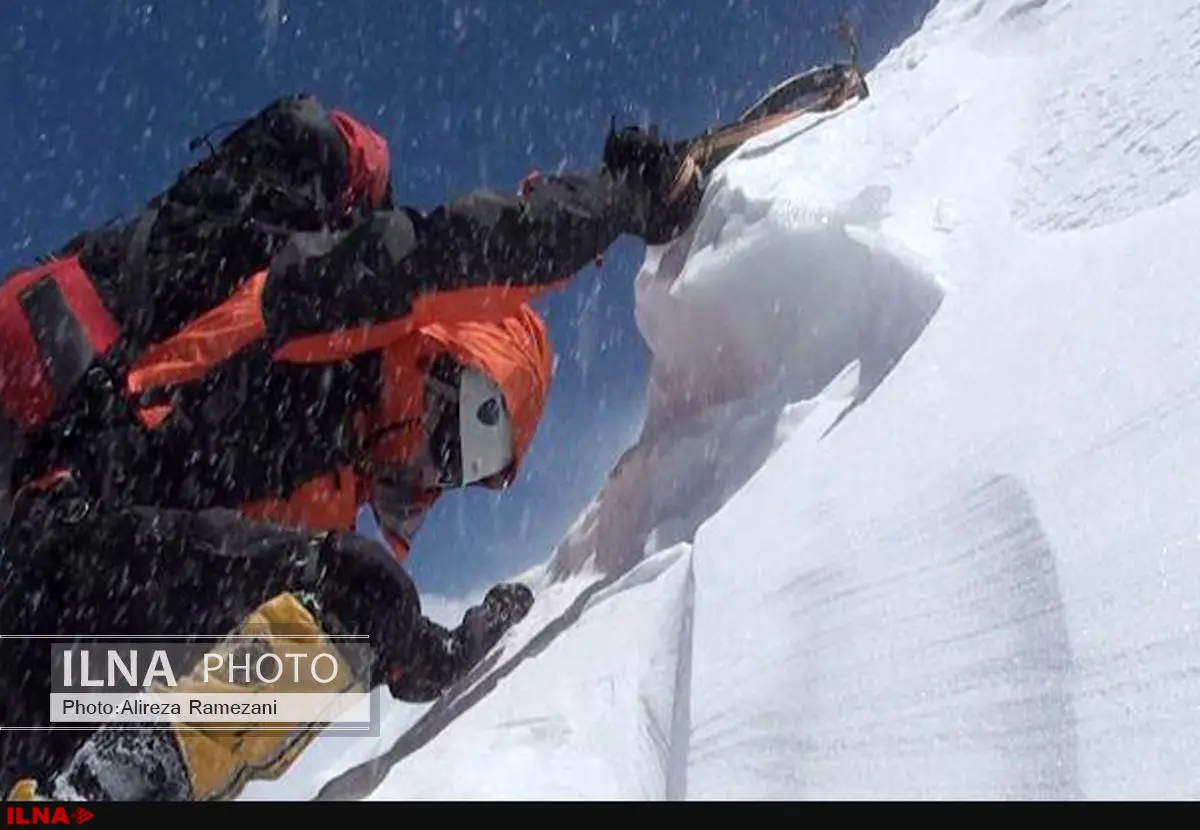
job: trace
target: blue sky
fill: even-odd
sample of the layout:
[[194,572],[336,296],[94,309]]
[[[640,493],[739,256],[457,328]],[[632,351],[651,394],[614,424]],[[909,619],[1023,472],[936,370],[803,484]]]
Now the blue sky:
[[[740,111],[765,88],[798,69],[842,55],[826,26],[847,12],[859,27],[865,64],[870,65],[919,25],[933,0],[877,0],[873,2],[770,0],[268,0],[52,0],[5,0],[0,7],[0,141],[6,162],[0,181],[0,273],[25,262],[84,228],[103,222],[145,201],[199,156],[186,148],[189,140],[221,122],[243,118],[283,94],[307,91],[370,122],[391,141],[396,198],[424,209],[481,185],[510,191],[529,169],[585,168],[596,164],[611,115],[625,123],[653,121],[669,136],[686,136]],[[611,249],[601,269],[585,268],[566,290],[542,301],[560,359],[546,416],[519,482],[503,495],[471,490],[446,495],[421,533],[409,567],[422,590],[451,594],[480,587],[542,560],[594,492],[639,425],[648,358],[632,317],[632,279],[642,255],[640,243],[625,238]]]

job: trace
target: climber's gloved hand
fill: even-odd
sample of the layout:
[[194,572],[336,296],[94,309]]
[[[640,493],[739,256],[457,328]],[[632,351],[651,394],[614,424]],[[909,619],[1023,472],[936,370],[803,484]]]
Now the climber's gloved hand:
[[483,658],[509,629],[526,617],[534,602],[534,595],[528,587],[519,583],[503,583],[490,589],[481,603],[466,611],[459,630],[470,658],[468,662],[473,663]]
[[687,161],[687,142],[672,142],[659,138],[656,126],[646,130],[633,126],[617,130],[614,125],[606,139],[603,156],[604,168],[616,181],[623,211],[628,218],[624,231],[642,238],[649,245],[665,244],[680,235],[694,220],[703,194],[703,182],[698,170]]
[[534,602],[533,592],[527,587],[517,583],[499,584],[489,590],[482,602],[466,611],[460,624],[451,631],[425,620],[403,654],[392,656],[381,661],[382,677],[394,698],[408,702],[425,702],[435,700],[453,684],[467,675],[491,650],[508,630],[525,618]]

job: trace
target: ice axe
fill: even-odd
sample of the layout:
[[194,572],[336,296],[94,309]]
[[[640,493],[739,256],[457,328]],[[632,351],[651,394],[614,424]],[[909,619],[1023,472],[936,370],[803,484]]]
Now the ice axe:
[[669,191],[668,200],[674,202],[681,198],[695,178],[706,176],[749,139],[806,114],[836,111],[851,99],[865,100],[870,93],[864,76],[858,65],[859,45],[852,25],[844,18],[833,27],[839,39],[848,46],[850,54],[848,62],[835,62],[811,68],[791,76],[769,89],[735,121],[709,129],[692,140]]

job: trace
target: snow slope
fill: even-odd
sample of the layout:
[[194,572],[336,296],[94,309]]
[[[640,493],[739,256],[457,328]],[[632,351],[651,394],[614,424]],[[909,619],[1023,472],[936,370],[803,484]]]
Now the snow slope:
[[943,0],[919,31],[870,74],[872,98],[818,125],[786,126],[755,141],[719,170],[694,229],[671,247],[650,251],[637,281],[639,324],[655,356],[646,429],[548,563],[528,575],[540,592],[534,612],[465,686],[432,707],[387,706],[387,736],[373,743],[326,738],[280,783],[254,785],[247,797],[724,799],[811,798],[1186,798],[1200,796],[1200,500],[1200,300],[1193,263],[1200,262],[1200,0]]

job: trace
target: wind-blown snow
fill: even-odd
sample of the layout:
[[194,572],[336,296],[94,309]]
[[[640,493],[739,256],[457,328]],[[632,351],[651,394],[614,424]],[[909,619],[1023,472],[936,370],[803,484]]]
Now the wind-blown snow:
[[548,563],[528,575],[540,593],[533,613],[469,681],[433,707],[386,707],[389,734],[374,744],[324,738],[282,782],[254,785],[247,797],[739,799],[788,798],[1188,798],[1200,795],[1200,507],[1200,300],[1193,263],[1200,261],[1200,108],[1200,0],[943,0],[918,32],[870,74],[872,97],[821,123],[786,126],[754,141],[717,173],[693,231],[670,247],[650,251],[637,281],[639,324],[655,356],[646,429]]

